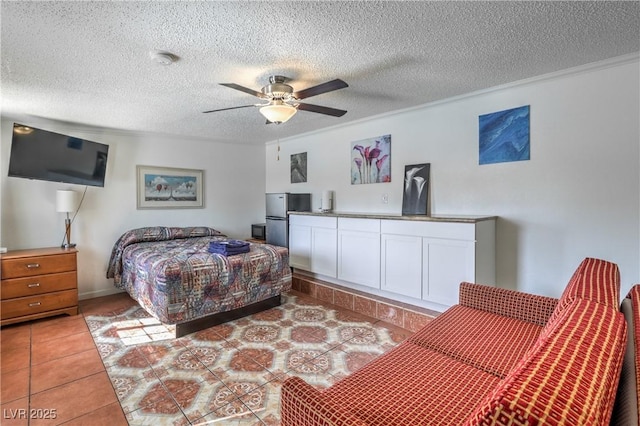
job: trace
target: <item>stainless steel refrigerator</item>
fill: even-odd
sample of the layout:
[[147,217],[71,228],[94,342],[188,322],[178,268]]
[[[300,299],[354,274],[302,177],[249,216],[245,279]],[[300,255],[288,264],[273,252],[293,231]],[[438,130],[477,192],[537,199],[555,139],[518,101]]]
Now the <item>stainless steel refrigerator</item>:
[[266,193],[266,243],[286,247],[288,247],[288,224],[287,211],[311,211],[311,194],[307,193]]

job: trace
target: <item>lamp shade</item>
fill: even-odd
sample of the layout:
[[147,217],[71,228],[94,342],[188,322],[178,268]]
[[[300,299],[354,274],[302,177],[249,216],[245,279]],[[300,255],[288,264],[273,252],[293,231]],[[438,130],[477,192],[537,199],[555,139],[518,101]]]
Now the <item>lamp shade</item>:
[[72,212],[76,210],[77,204],[77,192],[70,190],[57,190],[56,197],[56,212]]
[[296,108],[290,105],[282,103],[277,103],[265,106],[260,108],[259,112],[269,120],[269,121],[277,124],[286,122],[297,112]]

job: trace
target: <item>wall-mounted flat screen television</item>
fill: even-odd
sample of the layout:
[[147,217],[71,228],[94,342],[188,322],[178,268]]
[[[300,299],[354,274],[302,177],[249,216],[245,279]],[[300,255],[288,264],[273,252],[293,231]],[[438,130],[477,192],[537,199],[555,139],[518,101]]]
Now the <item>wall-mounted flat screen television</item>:
[[8,176],[48,181],[104,187],[109,145],[64,135],[14,123]]

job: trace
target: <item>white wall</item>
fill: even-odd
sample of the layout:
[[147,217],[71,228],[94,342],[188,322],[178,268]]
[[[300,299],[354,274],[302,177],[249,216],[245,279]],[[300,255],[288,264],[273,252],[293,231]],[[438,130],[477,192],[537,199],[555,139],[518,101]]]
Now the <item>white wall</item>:
[[[211,226],[230,236],[241,238],[249,237],[251,223],[264,222],[264,146],[235,145],[150,135],[138,135],[100,131],[84,131],[58,123],[37,120],[25,124],[110,145],[105,188],[88,187],[85,199],[72,227],[72,242],[77,243],[79,292],[81,298],[95,297],[116,292],[111,280],[104,277],[113,244],[124,231],[137,227],[152,226]],[[64,235],[64,214],[55,212],[56,189],[73,189],[80,192],[84,191],[84,186],[63,184],[7,177],[13,121],[3,118],[0,130],[1,183],[0,188],[2,213],[1,222],[1,246],[16,249],[60,246]],[[201,209],[136,210],[136,165],[150,165],[204,170],[205,207]]]
[[[621,271],[623,297],[633,283],[640,282],[640,202],[639,63],[636,55],[510,85],[414,109],[361,121],[268,144],[266,154],[267,191],[313,192],[313,209],[318,209],[322,190],[329,189],[335,192],[335,209],[339,211],[400,214],[401,210],[404,165],[431,162],[431,213],[437,214],[499,215],[497,230],[497,281],[499,286],[557,297],[581,260],[586,256],[603,258],[617,263]],[[531,156],[530,161],[478,165],[478,115],[530,104]],[[388,184],[350,185],[350,142],[385,134],[392,134],[392,181]],[[290,184],[289,155],[307,151],[308,183]],[[382,194],[388,194],[388,204],[382,202]]]

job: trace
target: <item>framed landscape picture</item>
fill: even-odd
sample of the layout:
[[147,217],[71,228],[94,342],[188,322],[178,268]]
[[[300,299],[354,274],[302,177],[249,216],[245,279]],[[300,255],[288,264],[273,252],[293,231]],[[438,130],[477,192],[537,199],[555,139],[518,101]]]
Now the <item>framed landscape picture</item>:
[[137,209],[200,208],[204,207],[203,196],[203,170],[184,169],[164,167],[146,166],[137,165]]

